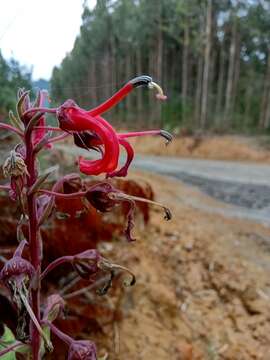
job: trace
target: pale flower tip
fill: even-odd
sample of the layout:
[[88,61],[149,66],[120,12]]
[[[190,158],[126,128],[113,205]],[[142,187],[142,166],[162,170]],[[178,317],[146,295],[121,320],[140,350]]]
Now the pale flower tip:
[[157,95],[156,93],[156,97],[158,100],[165,101],[167,100],[167,96],[163,94],[158,93]]

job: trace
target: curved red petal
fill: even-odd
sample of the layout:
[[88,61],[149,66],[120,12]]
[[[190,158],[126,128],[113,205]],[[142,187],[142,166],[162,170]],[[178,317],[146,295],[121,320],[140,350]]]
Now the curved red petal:
[[115,131],[111,125],[106,122],[106,120],[100,117],[91,117],[86,111],[74,106],[67,107],[62,109],[60,121],[60,126],[63,130],[74,131],[92,131],[97,135],[104,147],[104,152],[102,158],[98,160],[88,160],[81,158],[79,160],[80,171],[88,175],[98,175],[102,173],[110,172],[115,170],[118,164],[119,154],[119,142]]
[[129,142],[128,143],[125,139],[121,139],[120,137],[119,141],[120,145],[121,145],[125,148],[127,155],[127,157],[126,162],[123,167],[118,170],[115,171],[107,174],[107,178],[115,177],[115,176],[119,177],[123,177],[127,176],[128,169],[134,157],[134,151],[132,147]]

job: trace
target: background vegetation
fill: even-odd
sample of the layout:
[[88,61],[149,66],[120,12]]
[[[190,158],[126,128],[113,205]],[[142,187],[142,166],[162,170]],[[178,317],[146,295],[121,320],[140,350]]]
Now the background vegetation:
[[5,60],[0,51],[0,119],[7,115],[7,113],[10,109],[14,109],[16,102],[16,96],[17,90],[19,86],[28,89],[32,89],[31,78],[31,72],[25,68],[19,65],[19,64],[16,60],[12,59],[9,61]]
[[[68,98],[73,98],[82,106],[89,108],[106,99],[124,83],[138,74],[150,74],[158,82],[162,84],[169,99],[166,104],[157,104],[152,93],[147,91],[136,91],[110,114],[110,119],[126,127],[131,123],[139,128],[143,122],[144,127],[161,126],[171,128],[199,129],[242,132],[247,131],[265,132],[270,126],[270,4],[268,0],[98,0],[94,10],[89,10],[86,0],[84,4],[80,33],[75,42],[73,50],[65,57],[60,66],[54,68],[51,83],[51,91],[52,99],[59,103]],[[10,106],[14,91],[14,80],[17,76],[29,87],[29,76],[13,61],[8,63],[0,56],[0,80],[1,84],[0,111]]]
[[169,96],[169,102],[161,107],[154,102],[153,95],[138,91],[114,112],[114,120],[129,122],[146,123],[150,126],[154,123],[165,122],[168,127],[179,127],[211,129],[267,129],[270,123],[270,1],[256,0],[130,0],[98,0],[95,8],[91,11],[85,6],[82,18],[81,31],[71,52],[53,72],[52,87],[53,97],[60,101],[72,96],[83,106],[90,107],[106,98],[125,81],[141,73],[151,74],[155,80],[162,84]]

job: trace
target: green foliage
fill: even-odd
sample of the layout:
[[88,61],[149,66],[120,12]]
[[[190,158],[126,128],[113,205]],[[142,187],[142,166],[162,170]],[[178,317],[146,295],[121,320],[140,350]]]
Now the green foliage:
[[[16,340],[11,330],[6,326],[4,326],[4,332],[0,340],[0,351],[13,344],[17,341]],[[1,360],[16,360],[16,355],[14,351],[12,351],[8,353],[2,356],[1,355]]]
[[0,92],[0,116],[6,116],[9,110],[15,108],[15,102],[17,90],[20,86],[31,90],[31,74],[24,68],[20,66],[18,62],[13,59],[9,61],[5,60],[0,51],[0,87],[1,91]]

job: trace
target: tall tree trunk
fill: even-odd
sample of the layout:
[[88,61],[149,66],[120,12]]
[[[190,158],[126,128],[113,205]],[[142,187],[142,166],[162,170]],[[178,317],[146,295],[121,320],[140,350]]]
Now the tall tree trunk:
[[[163,58],[163,43],[162,22],[162,4],[160,0],[158,8],[158,29],[157,40],[157,44],[156,73],[156,78],[158,82],[162,84],[162,78]],[[154,119],[155,123],[157,120],[159,124],[162,128],[162,115],[161,102],[159,102],[155,104],[154,112],[153,110]]]
[[266,108],[265,113],[265,118],[264,127],[265,129],[269,128],[270,122],[270,94],[268,91],[268,99]]
[[222,109],[224,85],[225,65],[225,59],[224,42],[222,42],[220,51],[219,68],[218,77],[217,92],[217,96],[215,112],[215,125],[218,126],[220,125],[221,115]]
[[202,55],[199,55],[199,57],[197,67],[196,87],[195,102],[195,121],[198,126],[200,124],[201,104],[202,87],[203,69],[203,59]]
[[91,60],[89,66],[88,73],[89,71],[89,85],[91,97],[92,107],[97,106],[98,101],[97,98],[97,90],[96,71],[96,67],[95,60]]
[[259,127],[262,128],[267,128],[269,125],[269,115],[270,109],[269,111],[270,103],[269,105],[270,97],[270,48],[268,51],[268,57],[266,75],[265,74],[264,85],[263,94],[261,104],[260,114]]
[[245,92],[244,113],[244,127],[245,129],[249,127],[251,104],[252,104],[251,100],[253,95],[253,89],[252,84],[254,80],[254,74],[252,66],[248,71],[247,76],[247,78],[249,86],[246,86]]
[[188,89],[188,68],[189,48],[189,27],[187,19],[186,21],[184,31],[183,51],[182,70],[182,104],[183,116],[185,119],[187,103]]
[[240,74],[240,67],[241,53],[240,55],[241,49],[241,42],[240,35],[238,32],[236,35],[236,51],[235,56],[234,77],[232,93],[232,101],[231,112],[234,114],[237,95],[238,86]]
[[236,16],[233,12],[232,17],[233,15],[233,21],[231,39],[230,49],[228,73],[226,90],[225,105],[224,118],[224,122],[228,128],[231,124],[232,106],[233,88],[235,72],[235,60],[237,37],[237,21]]
[[[137,76],[142,75],[142,56],[141,49],[140,45],[137,46],[136,55],[136,68]],[[136,97],[137,103],[137,110],[139,118],[140,120],[141,118],[143,106],[143,91],[137,91],[136,93],[137,99]]]
[[[133,76],[132,69],[132,61],[130,52],[130,48],[127,52],[125,60],[126,64],[125,71],[126,69],[126,81],[130,80]],[[130,94],[126,99],[126,121],[131,121],[132,119],[132,106],[133,94]]]
[[[153,49],[150,53],[149,61],[153,63],[148,65],[153,69],[152,74],[156,81],[162,84],[162,78],[163,56],[163,41],[162,18],[162,4],[161,0],[158,0],[157,3],[157,34],[153,39]],[[152,125],[150,126],[156,126],[157,122],[158,124],[162,123],[161,114],[161,103],[156,101],[153,96],[153,93],[151,92],[149,100],[150,110],[150,114],[149,118]]]
[[210,61],[211,48],[212,32],[212,0],[208,0],[207,3],[207,12],[206,29],[205,34],[206,32],[206,42],[204,56],[204,66],[203,75],[202,94],[201,113],[200,122],[200,126],[204,128],[206,127],[207,119],[208,94],[209,87],[209,83]]
[[193,120],[196,124],[196,126],[200,126],[201,103],[202,86],[203,70],[203,48],[201,44],[202,44],[203,40],[203,30],[205,25],[204,24],[204,19],[202,15],[200,18],[199,36],[199,40],[198,42],[199,46],[197,56],[196,72],[195,87],[196,91],[195,92],[194,103],[194,107],[195,109],[193,115]]
[[216,73],[217,53],[217,50],[213,47],[213,50],[211,51],[210,64],[209,77],[208,84],[209,82],[208,89],[208,97],[207,114],[208,112],[207,120],[209,125],[213,125],[214,115],[214,107],[216,99],[216,83],[215,79]]

